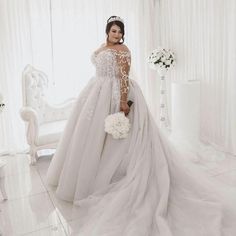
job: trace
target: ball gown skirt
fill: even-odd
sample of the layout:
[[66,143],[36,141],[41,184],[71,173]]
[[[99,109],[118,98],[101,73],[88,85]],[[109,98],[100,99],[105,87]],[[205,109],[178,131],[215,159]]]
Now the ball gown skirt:
[[236,197],[235,190],[214,181],[203,172],[174,149],[166,136],[157,126],[147,106],[146,102],[139,86],[135,80],[130,79],[130,88],[128,98],[134,102],[128,116],[131,123],[131,129],[127,138],[118,140],[104,132],[104,120],[109,114],[119,111],[119,107],[114,97],[114,87],[115,80],[108,79],[104,76],[97,76],[92,78],[80,94],[48,170],[47,177],[48,183],[57,187],[55,193],[58,198],[72,202],[79,207],[87,209],[87,214],[83,217],[80,231],[73,235],[84,236],[236,236]]

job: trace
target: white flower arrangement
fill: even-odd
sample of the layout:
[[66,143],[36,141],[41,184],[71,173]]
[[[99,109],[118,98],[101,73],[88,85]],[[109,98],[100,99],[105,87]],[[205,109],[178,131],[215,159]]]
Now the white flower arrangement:
[[169,69],[173,67],[176,62],[175,56],[173,52],[170,50],[168,50],[160,47],[157,49],[153,50],[148,58],[148,63],[150,67],[151,68],[158,71],[160,75],[162,75],[166,73]]
[[2,112],[3,108],[4,110],[5,104],[3,102],[3,97],[0,93],[0,112]]
[[125,116],[124,112],[118,112],[107,116],[105,119],[105,132],[112,135],[114,139],[119,139],[126,138],[128,135],[131,125],[128,118]]

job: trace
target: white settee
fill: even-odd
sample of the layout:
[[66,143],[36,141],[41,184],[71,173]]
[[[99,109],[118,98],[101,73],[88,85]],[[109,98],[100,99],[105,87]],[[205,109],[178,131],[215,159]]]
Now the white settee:
[[22,84],[23,102],[23,106],[20,111],[21,118],[26,122],[26,133],[27,141],[30,146],[30,150],[31,164],[34,164],[38,158],[37,151],[44,149],[52,149],[56,148],[58,142],[63,131],[68,118],[73,107],[75,103],[75,99],[70,99],[59,105],[50,105],[46,100],[46,93],[48,86],[48,80],[47,76],[43,72],[36,69],[30,65],[27,65],[24,70],[22,76]]

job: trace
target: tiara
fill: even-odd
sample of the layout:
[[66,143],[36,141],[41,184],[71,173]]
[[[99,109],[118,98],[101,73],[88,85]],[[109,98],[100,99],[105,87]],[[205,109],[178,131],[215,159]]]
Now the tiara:
[[114,16],[116,17],[112,17],[108,20],[107,24],[108,23],[115,21],[119,21],[123,23],[124,23],[123,19],[118,16]]

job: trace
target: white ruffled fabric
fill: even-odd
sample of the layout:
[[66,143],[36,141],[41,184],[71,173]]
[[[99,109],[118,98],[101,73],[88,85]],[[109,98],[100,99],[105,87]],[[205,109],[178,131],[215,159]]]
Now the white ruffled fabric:
[[[118,52],[111,50],[105,50],[92,57],[97,69],[96,77],[92,78],[80,95],[48,170],[47,179],[50,184],[57,186],[56,195],[61,199],[72,202],[80,207],[87,210],[87,214],[82,217],[80,231],[72,233],[72,235],[85,236],[229,236],[236,236],[236,206],[235,202],[236,196],[235,190],[223,186],[219,183],[215,182],[208,177],[185,158],[175,151],[164,134],[159,130],[148,109],[140,88],[134,80],[130,79],[129,99],[134,102],[128,117],[131,123],[131,129],[126,139],[114,139],[104,131],[104,120],[108,115],[118,111],[119,100],[114,98],[114,83],[117,83],[117,67],[115,62]],[[126,58],[131,57],[127,53]]]

